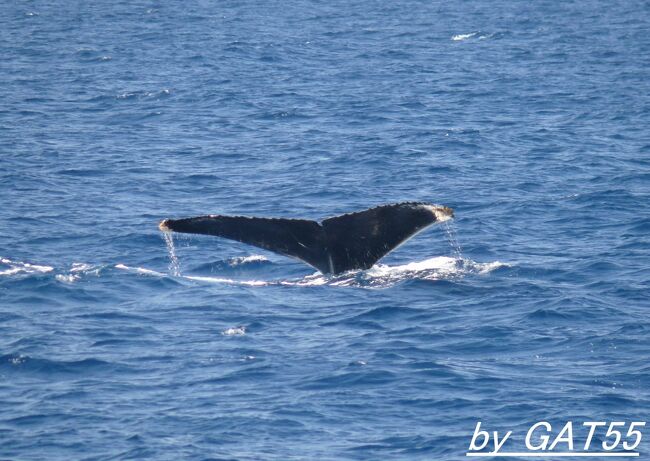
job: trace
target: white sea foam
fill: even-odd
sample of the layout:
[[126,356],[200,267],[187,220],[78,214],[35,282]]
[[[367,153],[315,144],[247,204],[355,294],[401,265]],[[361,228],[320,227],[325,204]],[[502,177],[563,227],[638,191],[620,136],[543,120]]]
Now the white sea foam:
[[317,286],[321,285],[362,287],[371,288],[386,288],[405,281],[414,279],[425,280],[440,280],[455,279],[474,274],[486,274],[498,268],[508,266],[507,264],[497,261],[488,263],[478,263],[470,260],[441,256],[402,265],[393,266],[378,264],[367,270],[350,271],[336,276],[328,276],[317,273],[297,281],[281,281],[280,284],[294,286]]
[[[480,263],[460,257],[459,246],[456,257],[441,256],[395,266],[378,264],[367,270],[356,270],[336,275],[326,275],[315,273],[298,279],[280,280],[245,280],[222,277],[192,275],[170,274],[142,267],[132,267],[121,263],[113,266],[117,269],[141,275],[164,278],[170,276],[195,282],[237,285],[254,287],[275,286],[288,286],[305,287],[326,286],[377,288],[386,288],[411,279],[426,280],[451,280],[474,274],[482,275],[508,265],[499,261]],[[0,258],[0,264],[7,266],[0,272],[0,276],[8,276],[24,274],[40,274],[54,271],[53,267],[11,260],[7,258]],[[73,263],[68,272],[55,274],[56,280],[66,283],[75,283],[88,274],[99,276],[102,266],[95,266],[84,263]],[[265,257],[257,255],[237,259],[240,263],[258,261],[266,261]]]
[[391,266],[382,264],[378,264],[365,271],[353,271],[336,276],[331,279],[328,284],[334,286],[350,286],[383,288],[392,286],[398,283],[412,279],[436,280],[457,278],[463,274],[459,267],[458,260],[450,257],[440,256],[421,261],[409,263],[403,265]]
[[70,271],[70,272],[74,273],[83,272],[87,272],[99,270],[96,267],[89,264],[76,262],[72,264]]
[[246,334],[246,330],[245,326],[239,326],[235,327],[231,327],[226,329],[222,331],[222,335],[227,336],[242,336]]
[[[175,275],[171,274],[172,276],[188,280],[210,283],[216,283],[240,285],[253,286],[264,286],[272,284],[277,282],[254,280],[238,280],[227,278],[219,277],[184,275]],[[144,275],[159,277],[168,277],[170,274],[160,272],[141,267],[133,267],[122,264],[117,264],[114,268]]]
[[477,34],[475,31],[474,33],[464,34],[460,34],[452,36],[451,40],[456,41],[460,41],[468,39],[473,37],[477,35]]
[[8,362],[14,365],[19,365],[27,361],[28,357],[28,356],[21,354],[18,355],[10,358],[9,358]]
[[73,274],[57,274],[56,276],[55,274],[55,279],[61,282],[68,283],[73,283],[79,280],[81,278],[77,275]]
[[90,275],[95,276],[99,276],[101,270],[103,266],[92,265],[85,263],[76,262],[72,264],[72,265],[68,273],[62,273],[55,275],[56,280],[66,283],[72,283],[76,282],[80,280],[85,276]]
[[252,263],[259,262],[265,262],[269,260],[261,255],[250,255],[250,256],[234,258],[230,260],[229,265],[234,267],[235,266]]
[[505,263],[498,261],[493,262],[480,264],[476,264],[478,273],[483,274],[485,274],[502,267],[510,267],[510,264]]
[[46,273],[50,272],[54,270],[54,268],[49,266],[39,265],[18,261],[14,261],[4,257],[0,257],[0,263],[9,266],[5,269],[0,271],[0,276],[6,276],[18,274],[23,274]]
[[182,276],[182,278],[190,280],[212,283],[221,283],[238,285],[253,286],[265,286],[275,283],[270,281],[254,280],[238,280],[227,278],[214,277],[202,276]]
[[[337,275],[325,275],[317,273],[293,280],[241,280],[223,277],[216,277],[192,275],[180,275],[175,277],[187,280],[204,283],[225,284],[256,287],[273,286],[288,286],[305,287],[326,286],[377,288],[386,288],[408,280],[453,280],[474,274],[482,275],[502,267],[508,267],[508,264],[497,261],[485,263],[480,263],[469,260],[445,256],[439,256],[416,262],[393,266],[378,264],[367,270],[356,270]],[[159,277],[168,277],[171,275],[140,267],[130,267],[119,263],[115,268],[143,275]]]
[[132,272],[139,273],[139,274],[155,276],[160,277],[164,277],[168,275],[164,273],[144,268],[138,267],[133,267],[127,266],[123,264],[116,264],[115,268]]
[[0,266],[0,276],[24,275],[37,274],[46,274],[55,272],[54,277],[57,281],[68,283],[72,283],[79,280],[83,277],[87,275],[99,276],[103,266],[100,266],[77,262],[73,263],[68,271],[62,271],[50,266],[33,264],[25,262],[12,260],[8,258],[0,258],[0,265],[7,266],[4,268]]
[[0,271],[0,275],[8,276],[9,275],[13,275],[21,272],[21,269],[16,267],[15,267],[2,271]]
[[493,270],[508,265],[497,261],[489,263],[479,263],[466,259],[461,259],[444,256],[439,256],[416,262],[393,266],[378,264],[365,271],[353,271],[329,278],[322,276],[325,280],[314,279],[310,281],[310,285],[328,284],[334,286],[348,286],[372,288],[386,288],[405,281],[417,279],[422,280],[453,280],[473,274],[485,274]]
[[366,274],[373,276],[384,276],[390,274],[394,275],[403,273],[414,272],[419,272],[427,270],[440,270],[452,272],[456,267],[457,260],[453,258],[444,256],[440,256],[421,261],[408,263],[403,265],[391,266],[379,264],[368,270]]

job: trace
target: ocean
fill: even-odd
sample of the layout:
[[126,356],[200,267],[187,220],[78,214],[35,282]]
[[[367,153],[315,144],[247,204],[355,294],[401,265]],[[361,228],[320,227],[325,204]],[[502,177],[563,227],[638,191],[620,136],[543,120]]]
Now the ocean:
[[[526,431],[537,422],[549,422],[555,437],[569,420],[576,428],[575,452],[583,449],[585,421],[624,422],[623,441],[631,422],[646,422],[650,413],[650,11],[648,3],[616,1],[465,2],[149,1],[80,2],[31,0],[0,4],[0,460],[468,460],[476,428],[513,434],[501,451],[524,452]],[[157,226],[162,219],[214,214],[319,219],[400,201],[425,201],[453,207],[456,218],[420,233],[368,270],[327,277],[298,261],[217,237],[173,234],[168,242]],[[635,449],[643,460],[650,457],[649,431]],[[602,429],[594,434],[591,452],[612,440]],[[570,450],[561,441],[554,451]]]

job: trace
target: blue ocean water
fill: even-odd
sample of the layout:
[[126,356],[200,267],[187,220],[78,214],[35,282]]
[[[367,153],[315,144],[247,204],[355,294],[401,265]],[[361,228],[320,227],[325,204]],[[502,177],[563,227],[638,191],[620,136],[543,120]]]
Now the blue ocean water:
[[[477,420],[490,430],[511,431],[520,445],[528,426],[546,419],[558,430],[567,421],[646,421],[650,410],[650,7],[639,2],[517,2],[335,2],[156,1],[74,2],[33,0],[0,4],[0,423],[0,460],[198,459],[276,460],[464,459]],[[174,237],[175,267],[157,225],[161,219],[215,213],[317,219],[402,200],[430,201],[453,207],[457,216],[450,226],[433,226],[368,270],[326,278],[304,264],[237,243],[210,237]],[[650,456],[650,431],[638,448],[643,458]]]

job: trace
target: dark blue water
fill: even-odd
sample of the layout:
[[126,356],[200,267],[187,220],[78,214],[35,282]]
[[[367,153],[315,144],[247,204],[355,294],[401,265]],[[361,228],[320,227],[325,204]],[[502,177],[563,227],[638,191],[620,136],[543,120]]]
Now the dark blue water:
[[[0,458],[15,460],[201,459],[276,460],[464,459],[477,420],[492,430],[523,432],[536,421],[566,422],[648,420],[650,403],[650,8],[637,2],[316,2],[166,1],[72,2],[3,2],[0,15]],[[372,270],[327,278],[301,263],[226,240],[207,237],[175,238],[181,275],[171,273],[169,253],[156,224],[162,219],[211,213],[320,218],[402,200],[428,201],[454,207],[457,216],[450,227],[434,226],[398,249]],[[637,451],[649,457],[650,445],[645,438]]]

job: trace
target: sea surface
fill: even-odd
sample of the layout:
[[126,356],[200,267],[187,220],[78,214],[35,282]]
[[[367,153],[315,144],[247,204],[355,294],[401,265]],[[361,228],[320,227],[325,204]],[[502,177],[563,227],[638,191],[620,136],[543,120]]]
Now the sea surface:
[[[462,460],[479,420],[487,431],[514,432],[503,451],[521,451],[527,429],[539,420],[551,422],[555,435],[567,421],[647,421],[650,415],[650,8],[646,1],[458,1],[96,1],[2,1],[0,16],[0,460]],[[156,226],[162,218],[222,214],[319,219],[405,199],[453,206],[457,218],[421,233],[369,270],[324,277],[300,262],[220,238],[176,235],[168,243]],[[650,428],[645,428],[638,459],[650,459]],[[585,435],[577,430],[575,450],[581,450]],[[601,431],[593,438],[596,448],[606,437]]]

